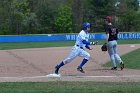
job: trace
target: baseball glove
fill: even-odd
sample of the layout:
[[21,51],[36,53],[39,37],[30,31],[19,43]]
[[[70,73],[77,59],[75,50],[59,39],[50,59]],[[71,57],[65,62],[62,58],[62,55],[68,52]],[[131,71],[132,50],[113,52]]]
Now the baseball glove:
[[107,51],[107,44],[106,43],[102,45],[101,48],[102,51]]

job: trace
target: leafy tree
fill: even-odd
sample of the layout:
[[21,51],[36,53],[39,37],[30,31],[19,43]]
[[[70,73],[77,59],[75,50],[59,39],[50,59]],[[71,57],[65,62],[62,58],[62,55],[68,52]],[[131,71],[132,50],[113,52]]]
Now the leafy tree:
[[55,20],[55,24],[56,30],[58,33],[63,33],[72,32],[72,19],[71,21],[72,16],[72,12],[71,8],[65,5],[63,5],[59,7],[58,10],[58,14]]
[[127,0],[126,2],[129,9],[135,9],[133,10],[137,11],[139,7],[139,0]]
[[[23,30],[22,31],[23,27],[22,23],[24,18],[28,16],[29,13],[28,4],[27,0],[3,0],[5,1],[1,1],[1,6],[4,12],[3,13],[3,21],[2,19],[3,23],[2,26],[3,30],[5,31],[4,29],[6,29],[8,30],[4,33],[6,34],[21,34]],[[7,27],[5,28],[3,27]]]
[[24,30],[23,34],[37,34],[38,33],[37,30],[36,30],[39,24],[38,23],[37,17],[35,13],[29,13],[29,15],[24,18],[22,23],[23,27],[23,32]]
[[17,34],[19,34],[23,33],[22,30],[23,32],[22,27],[23,27],[22,24],[23,20],[28,16],[29,16],[30,9],[29,11],[28,6],[29,2],[28,4],[27,0],[13,0],[12,5],[13,16],[14,22],[15,27],[16,25],[15,29]]
[[130,32],[131,31],[135,31],[136,29],[136,23],[139,24],[138,22],[139,22],[140,22],[140,21],[137,20],[139,19],[138,15],[140,14],[137,13],[139,6],[138,7],[138,3],[139,5],[138,0],[120,0],[120,5],[119,5],[117,10],[117,14],[116,17],[117,15],[119,19],[118,26],[121,31]]
[[58,33],[79,32],[82,23],[86,21],[90,22],[92,27],[94,31],[98,32],[103,31],[104,27],[104,17],[110,14],[113,18],[113,23],[117,25],[119,27],[120,31],[140,31],[140,15],[139,10],[140,12],[139,0],[0,0],[0,34],[41,34],[54,33]]
[[104,28],[104,20],[105,16],[110,15],[110,16],[114,16],[115,14],[115,1],[113,0],[89,0],[89,4],[90,2],[89,6],[89,10],[90,12],[86,14],[90,16],[91,17],[89,17],[91,21],[92,19],[92,23],[94,32],[100,32],[105,30],[103,30]]
[[140,32],[140,12],[137,12],[135,18],[134,23],[134,27],[136,32]]
[[9,31],[10,28],[10,24],[8,23],[10,23],[8,19],[9,18],[10,18],[11,11],[8,10],[10,10],[9,6],[10,8],[10,3],[8,3],[8,0],[0,0],[0,34],[5,34],[3,35],[10,33],[10,29]]
[[119,26],[121,30],[122,31],[129,32],[133,30],[131,29],[135,30],[133,28],[135,16],[135,12],[131,11],[127,11],[126,13],[125,11],[125,15],[124,13],[122,18],[121,16],[120,22],[120,26]]

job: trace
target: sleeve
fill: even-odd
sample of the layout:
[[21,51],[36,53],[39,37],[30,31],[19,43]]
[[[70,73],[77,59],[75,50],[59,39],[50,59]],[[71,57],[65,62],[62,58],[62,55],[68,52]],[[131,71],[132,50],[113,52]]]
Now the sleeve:
[[88,49],[90,49],[89,45],[84,46]]
[[85,36],[83,32],[79,32],[81,33],[79,34],[82,40],[86,40]]
[[86,40],[86,35],[83,33],[79,34],[81,35],[82,43],[86,45],[84,46],[88,49],[90,49],[90,45],[89,47],[90,43],[90,42]]
[[119,32],[117,27],[116,30],[117,35]]
[[87,45],[91,45],[89,44],[91,43],[85,40],[83,40],[82,43]]
[[85,33],[81,32],[79,33],[81,34],[79,34],[82,42],[83,44],[90,45],[90,41],[89,43],[86,39],[86,37]]

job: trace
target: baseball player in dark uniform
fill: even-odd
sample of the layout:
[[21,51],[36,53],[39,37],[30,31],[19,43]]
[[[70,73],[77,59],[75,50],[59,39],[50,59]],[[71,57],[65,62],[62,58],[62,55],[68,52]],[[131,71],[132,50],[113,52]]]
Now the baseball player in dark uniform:
[[113,68],[112,66],[111,70],[117,70],[117,66],[115,60],[115,59],[119,62],[121,70],[123,70],[124,66],[124,64],[122,60],[118,54],[117,51],[117,42],[118,36],[117,38],[118,33],[118,29],[113,25],[112,26],[111,20],[112,22],[112,17],[111,16],[107,16],[105,19],[106,25],[105,29],[106,35],[106,41],[108,52],[109,55],[112,63]]

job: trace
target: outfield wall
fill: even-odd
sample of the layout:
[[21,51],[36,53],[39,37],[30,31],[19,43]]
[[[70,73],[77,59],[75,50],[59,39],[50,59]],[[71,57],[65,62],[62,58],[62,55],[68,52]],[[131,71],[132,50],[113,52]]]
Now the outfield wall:
[[[0,36],[0,42],[45,42],[60,41],[71,41],[76,40],[77,34],[47,34],[43,35],[12,35],[6,36],[8,35],[2,36]],[[118,38],[121,40],[140,40],[140,33],[120,33],[119,35],[118,33]],[[105,34],[90,34],[90,40],[104,40],[105,38]]]

